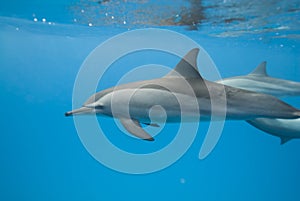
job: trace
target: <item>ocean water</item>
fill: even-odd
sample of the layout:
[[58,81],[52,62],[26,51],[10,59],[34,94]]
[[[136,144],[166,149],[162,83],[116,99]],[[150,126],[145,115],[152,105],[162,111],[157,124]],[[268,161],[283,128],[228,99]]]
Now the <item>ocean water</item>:
[[[196,42],[206,51],[222,78],[248,74],[262,61],[267,61],[268,72],[271,76],[300,82],[300,58],[299,1],[267,1],[263,3],[256,1],[176,1],[86,1],[33,1],[27,2],[15,0],[3,3],[0,9],[0,88],[1,92],[0,175],[0,200],[180,200],[206,201],[239,200],[277,200],[300,201],[300,140],[293,140],[280,146],[280,139],[260,131],[243,121],[226,121],[220,138],[215,148],[204,160],[200,160],[198,155],[210,122],[201,122],[196,136],[188,150],[177,160],[169,166],[160,170],[145,174],[130,174],[121,172],[98,161],[92,156],[74,122],[72,117],[65,117],[64,113],[72,109],[74,84],[84,62],[95,48],[112,38],[131,31],[152,28],[178,33]],[[178,56],[156,50],[144,50],[125,55],[112,63],[96,86],[98,90],[114,86],[130,72],[140,66],[149,65],[146,71],[137,71],[122,81],[150,79],[164,74],[166,69],[155,70],[152,64],[164,65],[173,68],[179,60]],[[146,154],[161,150],[175,138],[179,124],[165,125],[153,143],[131,138],[110,118],[98,116],[97,121],[105,133],[106,138],[121,150],[136,154]],[[119,167],[148,166],[147,160],[143,165],[138,161],[132,163],[103,147],[95,141],[96,150],[105,157],[114,161]],[[288,97],[283,100],[300,109],[300,97]],[[210,79],[210,72],[199,59],[199,70],[206,78]],[[112,49],[99,56],[99,62],[113,55]],[[117,51],[128,44],[125,40],[112,46]],[[77,120],[89,121],[90,117],[85,116]],[[178,41],[178,49],[187,47]],[[157,158],[156,164],[164,163],[163,159]],[[89,133],[97,132],[90,128]],[[267,6],[271,12],[265,12]]]

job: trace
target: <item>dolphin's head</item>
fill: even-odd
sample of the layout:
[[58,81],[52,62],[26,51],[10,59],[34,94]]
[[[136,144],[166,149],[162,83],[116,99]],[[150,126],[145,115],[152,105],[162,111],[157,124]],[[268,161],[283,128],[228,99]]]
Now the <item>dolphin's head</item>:
[[81,108],[75,109],[71,111],[66,112],[65,115],[66,116],[79,115],[98,114],[102,114],[106,113],[105,110],[107,107],[110,101],[109,99],[108,101],[108,97],[110,97],[111,90],[105,90],[94,94],[88,98]]

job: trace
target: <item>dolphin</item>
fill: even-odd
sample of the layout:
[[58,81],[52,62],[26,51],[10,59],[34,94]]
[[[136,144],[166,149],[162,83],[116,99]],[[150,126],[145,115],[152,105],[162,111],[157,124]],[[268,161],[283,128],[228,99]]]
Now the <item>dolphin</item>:
[[[273,78],[268,76],[266,70],[266,62],[262,62],[253,72],[245,76],[240,76],[228,78],[221,80],[216,82],[231,86],[256,92],[260,92],[273,95],[280,97],[300,95],[300,83],[281,79]],[[279,137],[281,140],[281,144],[284,144],[292,139],[296,138],[300,138],[300,118],[294,119],[282,119],[274,118],[276,119],[266,118],[258,118],[251,120],[247,120],[248,123],[257,128],[269,134]]]
[[251,120],[247,120],[248,123],[257,128],[263,131],[272,135],[277,136],[281,139],[281,145],[284,144],[292,139],[296,138],[300,138],[300,118],[294,119],[276,119],[260,118],[256,118],[258,119]]
[[268,76],[266,69],[266,63],[265,61],[261,63],[251,72],[251,73],[245,76],[238,76],[225,79],[218,81],[218,83],[222,83],[222,84],[247,90],[263,93],[271,95],[278,97],[293,96],[299,96],[300,94],[300,82],[297,82],[281,79],[276,78]]
[[[300,117],[300,110],[296,109],[273,96],[268,95],[236,88],[213,82],[206,80],[200,75],[197,65],[198,48],[194,48],[187,53],[180,61],[173,70],[166,75],[160,78],[135,82],[124,84],[109,88],[94,94],[84,103],[82,107],[65,113],[65,116],[89,114],[105,115],[119,119],[121,123],[128,132],[137,137],[145,140],[154,141],[153,137],[144,130],[141,125],[146,124],[155,126],[159,123],[164,122],[173,122],[190,121],[209,120],[214,116],[222,118],[226,111],[226,119],[239,120],[250,120],[256,118],[275,118],[292,119]],[[212,107],[212,102],[218,102],[217,106]],[[157,111],[155,106],[160,106],[164,112],[159,109]]]

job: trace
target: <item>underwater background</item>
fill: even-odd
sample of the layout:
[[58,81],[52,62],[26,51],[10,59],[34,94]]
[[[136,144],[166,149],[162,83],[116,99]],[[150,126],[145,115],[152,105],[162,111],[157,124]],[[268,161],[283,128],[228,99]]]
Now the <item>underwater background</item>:
[[[28,1],[12,0],[1,2],[0,13],[0,88],[1,92],[0,173],[0,200],[177,200],[214,201],[231,200],[277,200],[296,201],[300,200],[300,140],[295,139],[281,146],[279,138],[260,131],[243,121],[226,121],[220,140],[211,154],[203,160],[199,160],[198,154],[207,130],[207,123],[201,123],[196,139],[190,148],[177,162],[163,170],[148,174],[137,175],[121,173],[106,167],[93,158],[84,147],[79,138],[72,118],[65,118],[64,113],[72,109],[72,99],[73,85],[81,65],[92,50],[111,37],[130,30],[145,28],[158,28],[172,30],[191,38],[204,48],[211,57],[223,78],[248,74],[262,61],[267,61],[267,69],[270,76],[300,82],[300,0],[283,1],[271,0],[267,1],[225,0],[180,0],[170,1],[138,0],[108,1],[80,0]],[[111,118],[99,117],[99,124],[109,131],[106,136],[119,147],[134,153],[142,153],[159,149],[168,144],[173,137],[177,127],[172,125],[164,129],[153,144],[131,138],[124,134],[115,124]],[[115,85],[121,76],[136,66],[152,63],[164,64],[171,67],[175,66],[180,59],[149,51],[142,54],[132,55],[127,59],[121,60],[111,70],[107,72],[99,84],[99,89],[104,89]],[[295,107],[300,109],[300,97],[289,97],[283,99]],[[135,80],[146,79],[147,75],[142,75]],[[201,73],[201,62],[198,67]]]

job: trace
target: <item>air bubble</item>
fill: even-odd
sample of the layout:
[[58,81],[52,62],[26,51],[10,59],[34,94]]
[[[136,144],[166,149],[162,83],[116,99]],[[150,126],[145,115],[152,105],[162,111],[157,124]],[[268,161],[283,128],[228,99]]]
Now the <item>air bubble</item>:
[[180,182],[181,184],[185,184],[186,182],[187,181],[183,178],[180,178]]

